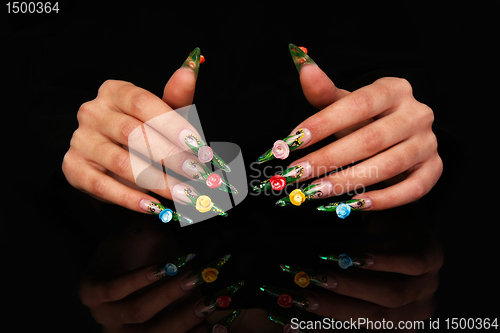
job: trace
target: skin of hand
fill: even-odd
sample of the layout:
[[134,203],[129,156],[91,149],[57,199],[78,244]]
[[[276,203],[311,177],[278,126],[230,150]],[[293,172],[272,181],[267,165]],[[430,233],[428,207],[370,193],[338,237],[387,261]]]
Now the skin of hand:
[[[179,128],[193,128],[187,121],[172,110],[191,104],[194,98],[196,75],[190,68],[181,67],[172,76],[164,88],[164,94],[162,99],[147,91],[128,82],[112,80],[105,81],[99,89],[96,99],[83,104],[77,114],[79,125],[70,142],[70,147],[63,160],[62,169],[66,178],[71,185],[103,201],[120,205],[134,211],[145,212],[145,209],[140,207],[140,200],[158,202],[154,197],[147,195],[147,189],[136,186],[131,163],[139,164],[144,163],[140,158],[128,152],[127,147],[130,137],[138,127],[151,133],[157,133],[144,123],[157,116],[167,113],[172,114],[170,127],[163,126],[163,134],[153,136],[148,134],[149,143],[156,161],[166,162],[168,156],[174,156],[167,162],[175,164],[172,169],[181,170],[179,157],[187,154],[175,139],[161,135]],[[152,178],[157,185],[152,191],[164,198],[173,199],[169,188],[182,182],[159,171]],[[148,157],[148,151],[140,152]]]
[[352,199],[366,199],[372,206],[365,209],[382,210],[406,204],[419,199],[431,190],[442,174],[443,165],[437,151],[437,141],[432,129],[434,117],[433,112],[429,107],[415,100],[410,83],[406,79],[394,78],[382,78],[369,85],[352,92],[337,88],[324,72],[315,64],[305,64],[300,71],[300,81],[305,96],[312,105],[321,110],[298,125],[291,133],[306,127],[311,133],[310,140],[297,149],[308,147],[331,135],[335,135],[338,139],[334,142],[290,164],[296,165],[308,162],[311,168],[311,174],[300,181],[319,176],[358,161],[349,171],[333,173],[321,179],[332,183],[330,196],[351,192],[359,193],[367,186],[383,182],[389,185],[384,188],[355,195]]

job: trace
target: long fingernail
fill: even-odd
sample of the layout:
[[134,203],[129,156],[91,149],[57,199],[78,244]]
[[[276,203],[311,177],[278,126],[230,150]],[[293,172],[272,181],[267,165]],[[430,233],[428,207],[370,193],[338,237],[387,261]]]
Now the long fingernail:
[[230,304],[235,293],[241,289],[244,285],[244,280],[242,280],[236,283],[235,283],[215,294],[204,299],[197,304],[194,309],[196,316],[200,318],[205,318],[219,308],[227,308]]
[[147,273],[147,277],[150,281],[154,281],[162,278],[166,276],[174,276],[178,274],[178,269],[182,267],[197,255],[193,253],[191,253],[186,255],[179,258],[173,262],[154,268]]
[[197,78],[200,66],[201,52],[199,47],[196,47],[189,55],[181,67],[189,68],[189,69],[193,70],[194,73],[196,78]]
[[319,206],[316,209],[319,211],[332,212],[336,212],[338,217],[342,219],[346,217],[350,214],[351,210],[355,211],[367,209],[371,207],[372,203],[371,199],[367,198],[361,199],[353,199],[341,202],[330,203],[330,204]]
[[196,287],[204,282],[211,283],[215,282],[218,278],[219,270],[229,259],[232,255],[228,254],[204,266],[189,276],[181,282],[181,288],[184,290],[190,290]]
[[287,308],[293,305],[305,310],[312,311],[316,311],[319,307],[319,302],[317,298],[311,293],[303,291],[297,292],[290,290],[264,285],[260,287],[260,290],[265,292],[270,295],[277,298],[277,303],[282,307]]
[[288,206],[292,205],[299,206],[304,202],[317,199],[320,199],[324,197],[328,197],[333,191],[333,185],[330,181],[323,179],[315,181],[307,186],[303,189],[299,189],[292,191],[288,197],[285,197],[279,200],[275,204],[281,207]]
[[262,163],[266,162],[275,158],[282,159],[286,159],[290,152],[308,143],[311,139],[311,132],[306,128],[301,128],[296,131],[282,140],[279,140],[274,143],[273,147],[260,156],[257,160],[257,162]]
[[275,175],[269,179],[263,181],[258,185],[254,186],[253,190],[256,192],[260,192],[270,190],[281,190],[288,184],[296,182],[302,178],[305,179],[313,175],[313,171],[311,165],[307,162],[303,162],[293,166],[291,166],[282,172]]
[[[241,312],[241,310],[236,310],[217,321],[212,328],[211,333],[226,333],[228,332],[227,328],[233,323]],[[220,304],[225,305],[227,302],[223,303]]]
[[194,133],[188,129],[183,129],[179,134],[179,140],[180,144],[190,149],[194,155],[198,156],[198,159],[203,163],[210,162],[215,166],[227,172],[231,171],[230,167],[202,140]]
[[216,214],[221,216],[226,217],[228,214],[213,203],[210,197],[203,195],[196,191],[193,187],[182,184],[178,184],[173,187],[171,191],[173,198],[179,201],[195,207],[199,212],[204,213],[209,211]]
[[303,288],[307,287],[311,283],[321,287],[329,290],[333,290],[337,287],[338,283],[336,278],[332,274],[309,269],[296,266],[281,264],[280,266],[284,272],[286,272],[294,276],[294,282],[299,286]]
[[294,63],[298,72],[300,73],[301,68],[306,64],[315,64],[315,62],[308,56],[304,50],[297,46],[293,44],[289,44],[289,50],[292,57]]
[[238,193],[237,189],[232,185],[223,180],[217,173],[213,173],[202,163],[194,159],[189,158],[184,161],[182,165],[182,169],[188,178],[205,183],[208,187],[213,188],[218,188],[218,189],[229,193],[236,194]]
[[190,218],[168,208],[157,202],[152,201],[148,199],[141,200],[139,205],[142,210],[153,214],[159,216],[159,218],[163,223],[167,223],[171,221],[171,220],[178,221],[185,224],[191,224],[194,222]]
[[319,255],[320,259],[327,260],[336,261],[341,268],[346,269],[351,266],[355,266],[361,268],[370,268],[374,265],[374,261],[371,256],[366,254],[362,255],[349,255],[345,254],[333,254]]

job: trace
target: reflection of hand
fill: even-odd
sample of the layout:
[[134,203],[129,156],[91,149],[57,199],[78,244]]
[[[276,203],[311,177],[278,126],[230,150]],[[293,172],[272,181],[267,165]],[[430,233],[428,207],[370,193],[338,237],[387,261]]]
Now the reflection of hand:
[[[443,262],[443,255],[441,247],[431,232],[421,226],[397,224],[397,222],[387,223],[386,227],[374,234],[368,235],[361,233],[360,237],[367,239],[377,239],[381,235],[389,233],[393,235],[385,244],[375,243],[372,250],[361,251],[369,254],[357,254],[348,253],[353,262],[352,266],[347,265],[341,268],[342,263],[338,263],[339,255],[321,256],[325,259],[333,259],[331,268],[324,271],[312,270],[302,267],[282,265],[282,269],[295,277],[295,283],[305,289],[295,288],[292,292],[298,293],[298,298],[303,297],[309,302],[309,309],[298,304],[295,305],[322,316],[347,321],[365,318],[373,322],[391,321],[395,326],[401,321],[413,321],[429,319],[434,313],[435,309],[434,293],[437,289],[439,280],[438,274]],[[380,227],[379,221],[370,221],[372,230]],[[376,218],[386,216],[385,211],[372,216]],[[288,280],[293,278],[288,274]]]
[[153,276],[157,266],[151,266],[138,269],[124,274],[120,276],[107,279],[98,279],[94,276],[89,275],[84,278],[81,285],[79,295],[83,304],[90,308],[92,315],[96,321],[104,326],[106,332],[124,332],[133,331],[164,332],[167,326],[169,332],[185,332],[200,324],[203,320],[196,316],[194,309],[199,299],[189,300],[173,310],[166,312],[162,310],[190,292],[181,288],[181,282],[186,278],[187,274],[183,274],[173,277],[166,277],[164,282],[155,285],[141,293],[134,293],[150,285],[158,279]]
[[[322,184],[323,198],[363,189],[367,186],[379,183],[399,175],[403,176],[403,180],[386,188],[357,195],[355,198],[364,198],[367,203],[364,209],[381,210],[406,204],[415,201],[430,191],[442,173],[442,162],[437,151],[437,141],[431,127],[434,118],[432,109],[414,99],[411,86],[407,80],[396,78],[382,78],[369,85],[350,93],[346,90],[338,89],[320,68],[303,52],[291,46],[291,51],[300,73],[300,80],[305,96],[311,104],[321,110],[298,125],[284,141],[290,146],[289,151],[308,147],[332,135],[336,136],[338,140],[290,164],[290,166],[301,165],[304,173],[298,178],[290,181],[303,181],[312,177],[316,177],[355,162],[362,161],[347,172],[338,172],[317,180],[312,184]],[[262,162],[274,157],[269,152],[258,158]]]

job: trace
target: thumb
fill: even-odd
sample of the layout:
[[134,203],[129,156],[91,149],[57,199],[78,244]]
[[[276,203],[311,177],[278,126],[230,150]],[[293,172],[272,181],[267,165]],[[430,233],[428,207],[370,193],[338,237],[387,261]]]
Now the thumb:
[[309,103],[318,109],[322,109],[338,100],[349,93],[348,91],[342,89],[338,89],[330,79],[316,64],[307,54],[307,49],[298,47],[291,43],[289,46],[290,53],[298,71],[300,76],[300,82],[305,96]]
[[192,104],[194,97],[197,77],[200,65],[201,54],[200,50],[197,46],[189,55],[181,67],[174,73],[165,86],[164,93],[162,98],[168,105],[174,109],[180,108]]

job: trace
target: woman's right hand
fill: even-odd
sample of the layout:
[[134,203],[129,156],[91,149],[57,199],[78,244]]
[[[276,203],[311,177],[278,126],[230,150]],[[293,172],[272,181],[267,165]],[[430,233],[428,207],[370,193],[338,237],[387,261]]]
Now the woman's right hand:
[[[153,167],[141,157],[163,164],[163,166],[189,178],[194,178],[194,174],[206,171],[187,143],[186,136],[195,136],[201,140],[201,136],[187,120],[172,110],[192,104],[200,61],[200,51],[197,47],[189,56],[181,67],[172,76],[164,88],[164,94],[162,99],[147,91],[128,82],[112,80],[105,81],[100,88],[96,99],[83,104],[77,114],[79,125],[71,140],[70,147],[63,160],[62,168],[66,178],[71,185],[103,201],[114,203],[134,211],[145,212],[153,211],[151,204],[159,201],[146,193],[148,188],[162,197],[184,203],[189,203],[189,198],[185,198],[184,189],[193,188]],[[148,171],[138,175],[142,177],[140,183],[136,170]],[[173,186],[181,184],[176,192]]]

